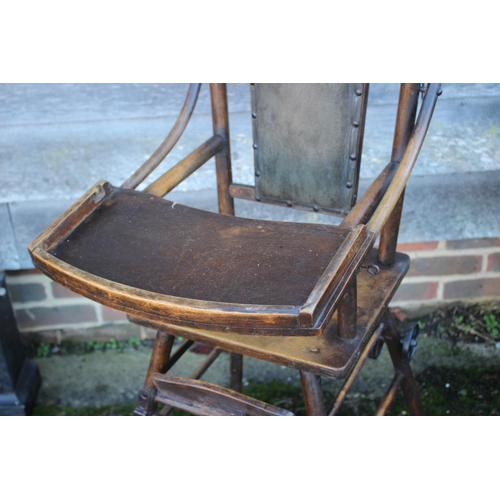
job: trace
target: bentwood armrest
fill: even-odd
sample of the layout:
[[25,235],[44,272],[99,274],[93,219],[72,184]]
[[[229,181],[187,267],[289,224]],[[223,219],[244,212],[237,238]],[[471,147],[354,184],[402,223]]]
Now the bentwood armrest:
[[182,135],[188,123],[195,108],[201,85],[199,82],[190,84],[186,98],[180,113],[171,130],[163,142],[145,163],[122,184],[123,188],[134,189],[160,164],[175,145]]
[[405,188],[425,138],[440,91],[440,84],[429,84],[412,134],[402,159],[391,183],[373,215],[367,225],[368,229],[375,237],[379,235],[381,231],[395,207],[399,199]]

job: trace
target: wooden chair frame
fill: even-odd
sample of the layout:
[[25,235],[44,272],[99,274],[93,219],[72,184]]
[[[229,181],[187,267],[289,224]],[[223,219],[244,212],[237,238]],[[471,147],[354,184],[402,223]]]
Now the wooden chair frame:
[[[419,84],[402,84],[400,94],[391,160],[337,228],[344,239],[307,299],[301,306],[277,306],[216,302],[162,295],[138,289],[92,274],[58,258],[57,249],[79,225],[85,223],[118,190],[105,182],[98,183],[28,246],[35,265],[51,278],[76,292],[128,313],[131,320],[159,330],[144,387],[139,396],[137,414],[153,414],[158,402],[165,404],[163,414],[173,407],[188,409],[195,414],[286,415],[286,411],[241,395],[242,355],[248,355],[298,368],[300,372],[307,415],[336,415],[347,391],[375,346],[382,338],[388,346],[395,370],[395,376],[377,414],[385,414],[400,385],[412,414],[423,414],[406,352],[402,348],[396,326],[387,308],[387,304],[408,268],[409,261],[395,253],[405,187],[425,138],[440,89],[439,84],[430,84],[422,89]],[[148,186],[144,192],[153,199],[163,197],[211,158],[215,156],[219,210],[220,214],[234,216],[234,197],[258,201],[254,187],[232,183],[227,97],[225,84],[211,84],[213,136]],[[291,335],[297,346],[307,337],[317,346],[308,348],[311,353],[320,352],[330,342],[324,338],[336,312],[336,332],[341,352],[343,344],[360,339],[347,356],[334,367],[280,352],[279,341],[281,335]],[[191,84],[182,110],[170,133],[160,147],[121,187],[126,190],[136,188],[161,162],[176,144],[192,115],[201,84]],[[368,262],[382,267],[382,279],[390,279],[392,284],[387,296],[379,296],[380,305],[368,321],[358,317],[359,270]],[[188,381],[165,374],[194,341],[202,341],[216,348]],[[222,350],[231,352],[231,390],[219,388],[198,380]],[[329,409],[325,406],[321,386],[321,376],[345,378],[345,383]],[[171,355],[175,335],[187,338],[177,351]],[[419,94],[425,93],[418,117],[415,122]],[[264,339],[275,335],[271,349]],[[378,251],[371,250],[380,235]],[[360,337],[358,328],[365,330]]]

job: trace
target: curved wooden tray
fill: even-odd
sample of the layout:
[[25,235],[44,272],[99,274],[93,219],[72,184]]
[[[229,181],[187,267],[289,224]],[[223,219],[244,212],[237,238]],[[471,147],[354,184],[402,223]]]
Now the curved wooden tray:
[[108,182],[99,182],[29,246],[34,264],[52,279],[78,293],[116,309],[135,315],[183,326],[202,326],[207,329],[269,335],[315,335],[321,333],[333,313],[345,287],[357,270],[371,243],[370,235],[364,226],[358,226],[351,231],[334,226],[254,220],[211,213],[176,204],[147,193],[113,187]]

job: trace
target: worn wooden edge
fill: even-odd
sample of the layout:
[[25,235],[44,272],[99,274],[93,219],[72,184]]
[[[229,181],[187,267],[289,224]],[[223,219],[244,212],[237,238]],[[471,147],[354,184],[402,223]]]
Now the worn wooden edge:
[[168,375],[154,374],[153,382],[158,392],[155,397],[155,401],[184,410],[197,415],[218,416],[295,416],[292,412],[255,399],[234,391],[207,382]]
[[254,186],[232,183],[229,187],[229,195],[233,198],[245,199],[246,200],[255,201],[255,188]]
[[113,186],[107,181],[102,180],[96,183],[69,208],[64,212],[36,238],[27,247],[29,252],[32,253],[34,249],[39,247],[48,251],[67,236],[70,232],[96,209],[113,191]]
[[298,306],[279,306],[225,303],[188,299],[151,292],[121,284],[102,278],[76,268],[62,261],[39,247],[35,247],[31,252],[34,265],[53,280],[75,292],[105,305],[126,313],[158,321],[167,321],[172,324],[190,327],[203,327],[217,331],[233,331],[244,334],[279,335],[316,335],[321,332],[315,328],[300,328],[298,321]]
[[[266,335],[291,335],[308,336],[321,334],[323,322],[318,326],[316,310],[309,318],[307,309],[303,314],[306,319],[300,322],[299,315],[300,307],[292,305],[242,304],[204,301],[160,294],[140,289],[108,280],[79,269],[59,259],[50,253],[51,249],[65,238],[113,193],[114,187],[104,180],[94,186],[37,238],[28,248],[35,266],[41,270],[55,281],[77,293],[116,309],[155,320],[167,320],[178,325],[189,326],[203,325],[208,329],[216,331],[236,331],[240,333]],[[330,289],[325,289],[323,293],[328,293]]]
[[334,290],[338,287],[341,282],[345,281],[345,273],[352,265],[353,260],[358,253],[367,236],[367,230],[365,225],[358,225],[350,231],[328,265],[307,299],[304,304],[300,309],[299,317],[301,326],[306,327],[312,327],[318,320],[320,315],[322,315],[326,304],[330,299]]

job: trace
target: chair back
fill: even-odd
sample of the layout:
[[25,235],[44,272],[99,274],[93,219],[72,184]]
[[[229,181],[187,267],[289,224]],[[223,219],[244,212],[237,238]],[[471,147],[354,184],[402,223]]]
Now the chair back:
[[255,196],[259,201],[319,211],[325,211],[343,216],[347,214],[356,201],[360,162],[368,93],[368,84],[345,83],[299,84],[266,84],[251,84],[252,99],[253,144],[255,157]]

